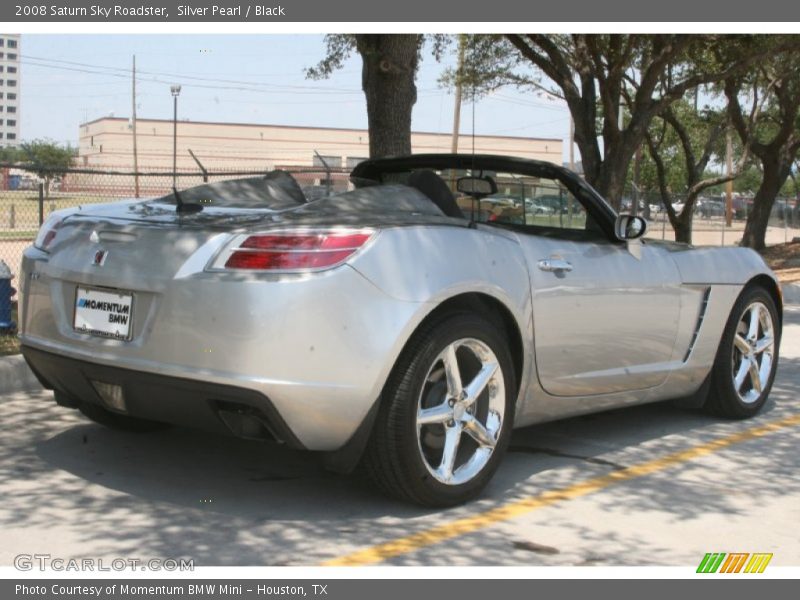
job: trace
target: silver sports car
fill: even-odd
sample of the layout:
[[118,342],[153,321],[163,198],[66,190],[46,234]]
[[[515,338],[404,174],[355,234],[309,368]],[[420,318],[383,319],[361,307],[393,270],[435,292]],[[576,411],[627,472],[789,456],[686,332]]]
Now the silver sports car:
[[[24,358],[58,402],[110,427],[146,431],[173,423],[320,452],[331,469],[346,472],[361,462],[383,491],[425,505],[452,505],[474,497],[495,473],[513,428],[589,412],[670,399],[729,418],[751,417],[764,406],[776,371],[783,303],[777,280],[757,254],[745,248],[701,248],[642,239],[647,224],[639,217],[617,214],[582,178],[553,164],[505,157],[439,154],[364,161],[351,172],[351,190],[310,201],[290,173],[275,170],[265,176],[208,184],[145,201],[120,202],[53,213],[23,257],[21,337]],[[556,198],[559,211],[535,211]]]

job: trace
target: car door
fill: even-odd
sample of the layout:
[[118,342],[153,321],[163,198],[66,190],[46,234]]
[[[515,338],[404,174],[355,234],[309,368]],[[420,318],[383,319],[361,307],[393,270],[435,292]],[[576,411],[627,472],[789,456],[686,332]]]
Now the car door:
[[[532,334],[538,378],[545,391],[554,396],[581,396],[627,392],[654,387],[663,383],[676,364],[672,362],[679,324],[681,296],[681,279],[677,266],[665,248],[639,240],[623,243],[613,237],[614,212],[584,181],[567,172],[538,165],[527,172],[479,171],[481,177],[488,175],[496,182],[497,193],[478,202],[477,215],[487,213],[486,221],[515,231],[524,254],[530,276],[533,316]],[[534,208],[552,200],[559,210],[545,213]]]
[[533,305],[533,339],[538,377],[545,392],[555,396],[580,396],[634,391],[654,387],[663,383],[674,366],[672,360],[679,323],[681,283],[677,266],[665,250],[644,240],[624,243],[610,239],[587,215],[586,208],[559,182],[538,180],[532,194],[557,193],[567,197],[567,205],[578,207],[566,215],[526,217],[524,226],[516,228],[529,270]]
[[533,333],[537,372],[543,388],[550,394],[560,396],[579,396],[639,390],[656,386],[664,382],[671,369],[680,309],[680,280],[676,264],[661,249],[642,243],[638,258],[623,244],[616,244],[600,239],[582,241],[521,234],[520,239],[530,271],[533,303]]

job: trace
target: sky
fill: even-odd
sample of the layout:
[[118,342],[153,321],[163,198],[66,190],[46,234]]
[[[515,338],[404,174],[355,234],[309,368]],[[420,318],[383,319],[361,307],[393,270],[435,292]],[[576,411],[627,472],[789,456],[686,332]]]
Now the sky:
[[[178,119],[352,128],[367,128],[366,108],[360,80],[361,62],[357,54],[327,80],[307,80],[303,71],[325,55],[323,35],[185,35],[86,35],[24,34],[21,41],[21,139],[47,138],[76,146],[80,123],[104,116],[131,117],[131,64],[134,53],[137,61],[137,113],[139,118],[172,118],[171,84],[181,84]],[[570,117],[562,102],[542,94],[507,88],[477,102],[474,108],[475,133],[564,139],[565,157]],[[452,92],[442,88],[438,81],[443,69],[455,62],[454,56],[448,56],[440,63],[426,52],[417,77],[418,99],[412,114],[412,130],[451,133],[454,107]],[[470,135],[473,125],[473,105],[463,104],[461,134]]]

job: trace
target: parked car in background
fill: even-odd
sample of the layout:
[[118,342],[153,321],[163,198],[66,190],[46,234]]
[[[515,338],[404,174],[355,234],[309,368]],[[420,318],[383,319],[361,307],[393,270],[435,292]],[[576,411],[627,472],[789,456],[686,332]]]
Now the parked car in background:
[[640,199],[636,202],[630,198],[623,198],[620,205],[622,211],[629,212],[633,212],[634,204],[638,205],[637,206],[637,214],[644,215],[651,208],[648,204],[645,199]]
[[733,218],[739,220],[744,220],[751,211],[752,210],[753,198],[744,197],[742,196],[734,196],[732,199],[732,204]]
[[791,223],[797,222],[797,218],[796,201],[793,199],[776,199],[771,210],[770,218]]
[[697,200],[695,210],[696,214],[704,218],[709,219],[713,217],[724,217],[726,213],[725,203],[716,198],[710,198],[702,197]]
[[527,209],[530,214],[539,215],[551,215],[555,214],[556,210],[551,206],[544,202],[542,202],[537,199],[526,198],[525,202]]

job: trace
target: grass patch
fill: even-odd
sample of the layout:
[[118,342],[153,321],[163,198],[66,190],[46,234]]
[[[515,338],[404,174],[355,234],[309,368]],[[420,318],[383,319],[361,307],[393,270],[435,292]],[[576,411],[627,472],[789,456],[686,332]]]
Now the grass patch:
[[30,241],[34,240],[37,234],[38,230],[13,230],[0,231],[0,240],[5,241]]
[[[38,195],[29,191],[1,191],[0,196],[0,240],[15,239],[28,239],[31,231],[36,232],[39,226],[39,212]],[[43,212],[44,220],[54,211],[77,206],[110,202],[119,199],[112,196],[59,193],[53,193],[50,198],[44,201]]]

